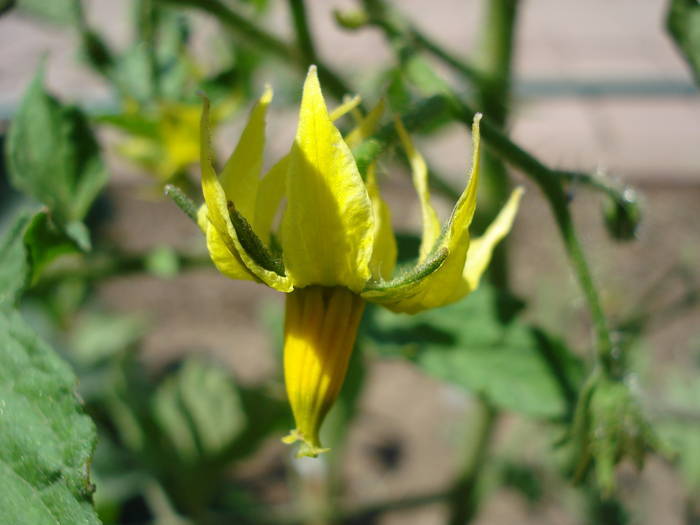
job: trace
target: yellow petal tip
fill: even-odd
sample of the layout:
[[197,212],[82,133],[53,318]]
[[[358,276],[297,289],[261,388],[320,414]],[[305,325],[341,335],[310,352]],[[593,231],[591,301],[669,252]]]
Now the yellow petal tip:
[[260,103],[265,104],[269,104],[271,101],[273,97],[274,93],[274,91],[271,85],[266,83],[264,86],[263,93],[261,97],[260,98]]
[[322,454],[330,451],[330,448],[324,448],[313,444],[306,439],[297,429],[291,431],[288,435],[282,438],[282,442],[289,445],[296,443],[297,441],[301,441],[301,445],[299,449],[296,453],[296,458],[308,457],[315,458]]

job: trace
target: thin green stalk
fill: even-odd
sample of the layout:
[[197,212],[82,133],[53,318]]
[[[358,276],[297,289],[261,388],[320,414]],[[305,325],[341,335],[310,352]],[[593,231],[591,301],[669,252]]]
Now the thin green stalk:
[[145,46],[147,57],[152,93],[155,98],[158,98],[160,91],[160,74],[156,54],[156,34],[158,22],[158,14],[154,4],[153,0],[140,0],[137,7],[137,23],[139,39]]
[[261,51],[285,60],[290,60],[298,63],[298,52],[284,41],[260,28],[252,22],[240,15],[218,0],[158,0],[158,2],[175,5],[196,8],[212,15],[248,44]]
[[[301,72],[305,73],[309,63],[302,52],[295,46],[290,44],[259,27],[251,21],[240,15],[219,0],[156,0],[163,3],[195,8],[205,12],[213,16],[246,44],[252,46],[261,51],[282,60],[286,63],[291,65]],[[350,87],[337,73],[315,56],[319,76],[322,83],[333,97],[339,100],[343,98],[346,94],[355,92]]]
[[306,8],[304,0],[288,0],[290,11],[292,15],[293,25],[295,31],[297,43],[303,59],[309,65],[317,62],[317,56],[308,22]]
[[340,98],[352,92],[345,82],[321,60],[317,53],[312,34],[309,26],[306,6],[304,0],[288,0],[292,17],[298,47],[300,52],[302,65],[304,70],[313,64],[317,65],[319,77],[325,87],[331,91],[336,98]]
[[[479,69],[481,73],[480,82],[475,83],[480,109],[502,128],[506,130],[511,96],[512,62],[518,0],[490,0],[485,3],[485,22],[481,24]],[[485,229],[497,215],[503,202],[507,200],[511,185],[504,161],[486,150],[482,157],[483,188],[487,197],[486,204],[478,215],[479,222],[476,226]],[[494,251],[489,274],[493,283],[503,289],[509,289],[508,254],[508,243],[500,243]]]

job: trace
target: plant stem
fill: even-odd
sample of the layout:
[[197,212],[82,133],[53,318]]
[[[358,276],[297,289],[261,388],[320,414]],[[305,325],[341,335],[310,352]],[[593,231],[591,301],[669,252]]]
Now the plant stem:
[[460,474],[455,482],[448,498],[449,516],[448,525],[463,525],[472,519],[478,510],[479,498],[477,487],[481,472],[486,460],[496,425],[498,412],[495,407],[485,400],[478,398],[477,413],[472,420],[473,430],[471,438],[467,443],[467,448]]
[[331,91],[335,97],[340,99],[347,94],[351,93],[352,91],[341,78],[324,63],[318,56],[313,40],[308,21],[308,17],[304,0],[289,0],[290,9],[292,16],[294,29],[296,34],[297,45],[299,49],[301,62],[304,70],[313,64],[317,65],[319,77],[325,87]]
[[[481,80],[476,84],[480,110],[503,129],[507,127],[508,110],[510,106],[513,47],[518,0],[490,0],[485,2],[486,14],[480,40],[480,62]],[[510,189],[509,176],[504,161],[486,150],[482,156],[483,190],[487,196],[486,205],[478,215],[479,222],[478,226],[483,231],[497,215],[503,202],[507,200]],[[508,257],[508,243],[499,243],[494,251],[489,273],[491,281],[500,288],[507,290],[509,286]]]
[[305,3],[304,0],[288,0],[293,21],[293,26],[296,34],[297,44],[303,59],[309,65],[317,62],[317,55],[309,27]]
[[153,0],[141,0],[138,5],[137,20],[138,36],[145,48],[147,55],[149,73],[151,86],[152,96],[157,99],[160,93],[160,74],[156,54],[156,35],[158,23],[158,13],[154,5]]
[[[248,45],[252,46],[291,65],[304,74],[310,63],[307,56],[295,46],[290,44],[266,31],[233,10],[219,0],[158,0],[159,2],[195,8],[210,14]],[[341,100],[345,94],[354,92],[340,76],[323,62],[314,54],[320,80],[334,98]],[[298,31],[296,19],[298,15],[302,19],[301,23],[306,27],[307,44],[311,43],[302,2],[290,2],[295,23],[295,27]]]

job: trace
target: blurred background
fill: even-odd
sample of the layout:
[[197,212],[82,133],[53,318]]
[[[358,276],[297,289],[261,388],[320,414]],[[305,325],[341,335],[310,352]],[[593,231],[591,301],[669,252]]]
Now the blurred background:
[[[468,521],[479,524],[700,523],[700,305],[700,95],[690,69],[665,28],[669,1],[519,1],[513,32],[510,92],[501,102],[503,128],[513,141],[547,166],[595,174],[634,200],[642,221],[623,243],[614,239],[616,215],[603,191],[572,178],[563,188],[615,339],[629,356],[629,377],[664,440],[680,439],[682,452],[649,455],[641,473],[627,460],[617,466],[615,496],[603,497],[587,482],[575,487],[561,468],[562,421],[540,406],[518,409],[530,390],[497,388],[490,418],[484,418],[483,392],[426,370],[404,355],[410,351],[380,331],[403,321],[370,312],[361,343],[362,381],[339,460],[294,460],[279,439],[289,422],[280,384],[282,297],[261,285],[227,280],[207,262],[200,230],[170,201],[162,197],[162,183],[179,176],[197,184],[196,156],[177,158],[196,138],[200,88],[221,108],[215,140],[222,160],[233,149],[252,102],[267,82],[276,89],[268,119],[266,167],[286,152],[294,134],[302,73],[242,31],[211,5],[238,14],[286,43],[296,39],[289,1],[153,2],[162,10],[160,42],[182,30],[180,56],[188,60],[186,71],[170,74],[177,65],[161,63],[161,99],[168,99],[168,82],[185,86],[166,105],[148,105],[97,71],[94,58],[86,61],[84,36],[72,16],[39,1],[20,2],[0,18],[0,131],[6,128],[43,59],[46,88],[62,101],[78,105],[93,119],[111,177],[88,218],[94,244],[123,255],[146,254],[145,271],[128,271],[90,279],[89,286],[32,293],[22,305],[33,326],[57,345],[77,369],[81,392],[101,434],[94,466],[97,508],[104,523],[258,523],[309,511],[304,523],[328,523],[318,506],[349,509],[339,522],[431,525],[451,522],[445,491],[465,467],[473,432],[488,421],[488,452],[480,450],[478,503]],[[508,242],[508,294],[528,304],[518,318],[562,341],[583,364],[593,359],[591,318],[546,199],[527,175],[509,166],[507,179],[528,189]],[[270,410],[275,423],[217,470],[216,498],[205,519],[180,508],[176,495],[194,490],[183,477],[208,477],[202,436],[191,451],[186,437],[170,445],[182,466],[166,469],[127,436],[138,433],[148,441],[151,430],[124,430],[126,416],[113,400],[136,390],[126,377],[138,368],[158,425],[175,433],[197,392],[210,392],[216,406],[218,379],[206,379],[213,363],[223,363],[239,392],[220,410],[240,412],[239,420],[214,417],[202,424],[225,427],[238,439],[264,427],[246,411]],[[306,1],[306,14],[318,54],[371,106],[390,89],[399,90],[394,74],[399,52],[379,25],[359,23],[349,30],[363,3]],[[393,3],[403,22],[449,53],[484,64],[483,35],[489,19],[489,2],[407,0]],[[137,55],[148,43],[139,1],[85,0],[80,22],[116,53]],[[440,180],[461,192],[470,160],[471,140],[465,124],[452,120],[416,135],[417,145]],[[421,213],[400,154],[393,151],[381,162],[381,185],[399,232],[419,232]],[[125,115],[146,115],[179,120],[181,135],[155,146],[131,131]],[[488,119],[488,101],[445,61],[430,55],[426,60],[448,85],[483,104]],[[24,200],[4,182],[0,198],[3,223]],[[539,376],[526,364],[507,372],[538,389]],[[433,190],[443,221],[454,203],[449,192]],[[121,78],[135,86],[141,70],[124,65]],[[466,316],[492,292],[464,301]],[[331,107],[339,102],[321,79]],[[485,201],[500,202],[485,184]],[[389,115],[403,112],[393,98]]]

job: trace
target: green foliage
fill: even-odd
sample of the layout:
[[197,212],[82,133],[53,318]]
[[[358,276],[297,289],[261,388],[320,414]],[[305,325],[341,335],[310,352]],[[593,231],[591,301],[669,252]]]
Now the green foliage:
[[84,115],[75,107],[64,106],[45,91],[43,84],[43,73],[40,69],[26,92],[8,133],[6,154],[11,183],[18,189],[35,198],[47,206],[56,225],[83,249],[89,248],[89,236],[82,222],[95,198],[107,180],[107,172],[100,156],[100,149]]
[[0,422],[0,506],[3,520],[14,525],[87,525],[100,523],[91,506],[92,485],[89,478],[91,456],[95,443],[96,434],[93,423],[82,411],[74,392],[75,376],[47,344],[39,339],[16,312],[4,307],[0,311],[0,404],[2,411]]
[[219,367],[208,366],[194,359],[185,362],[179,371],[168,378],[160,384],[153,400],[154,416],[162,432],[163,438],[168,440],[172,449],[183,463],[188,464],[218,455],[237,438],[245,427],[247,422],[238,393],[229,375]]
[[700,85],[700,4],[695,0],[671,0],[669,6],[667,17],[667,26],[668,30],[690,67],[694,76],[696,84]]
[[[368,331],[371,343],[385,356],[404,356],[432,376],[456,385],[484,398],[499,407],[539,418],[563,418],[569,407],[569,394],[561,384],[578,386],[581,375],[581,364],[560,341],[542,339],[540,333],[515,320],[503,325],[498,319],[496,307],[499,300],[497,291],[483,284],[479,290],[464,300],[453,305],[411,316],[397,315],[384,310],[374,309]],[[565,375],[563,384],[553,373],[554,367]]]
[[609,496],[613,494],[616,484],[614,467],[628,458],[641,470],[648,453],[656,451],[663,452],[667,450],[659,440],[656,431],[652,426],[638,396],[629,385],[620,379],[606,377],[600,370],[595,370],[581,393],[570,433],[570,441],[573,448],[575,467],[574,478],[580,480],[593,468],[596,482],[603,494]]
[[697,505],[700,501],[700,447],[697,440],[700,435],[700,420],[697,416],[700,405],[700,380],[697,373],[698,369],[691,369],[691,373],[677,374],[669,378],[666,395],[667,409],[661,414],[658,429],[661,437],[667,442],[669,447],[676,455],[676,460],[685,479],[688,490]]
[[52,0],[48,2],[43,0],[17,0],[16,4],[17,8],[51,23],[62,25],[70,25],[76,22],[76,0]]
[[0,240],[0,305],[12,305],[16,303],[27,283],[29,274],[27,256],[24,246],[24,234],[30,219],[29,214],[20,214]]

